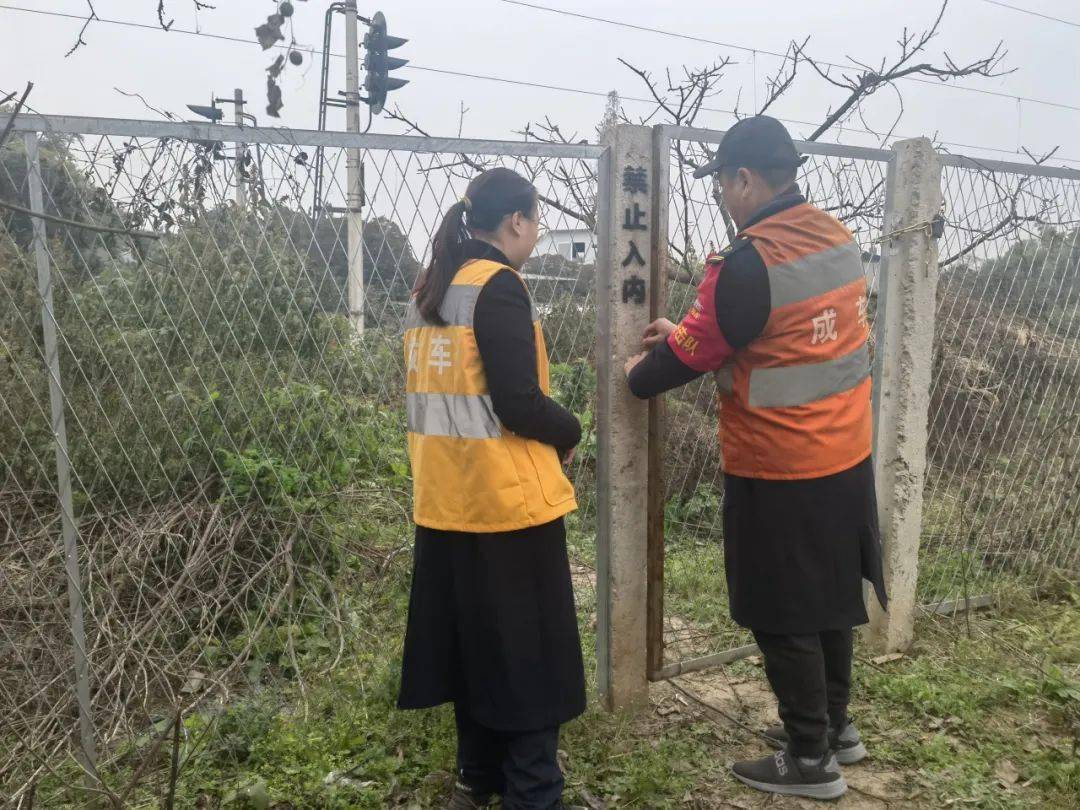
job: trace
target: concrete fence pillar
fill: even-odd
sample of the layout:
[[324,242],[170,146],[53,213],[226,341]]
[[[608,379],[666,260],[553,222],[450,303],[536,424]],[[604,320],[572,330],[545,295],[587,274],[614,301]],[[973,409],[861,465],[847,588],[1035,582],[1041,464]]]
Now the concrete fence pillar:
[[597,641],[599,689],[607,709],[621,709],[644,703],[648,695],[646,640],[649,406],[629,393],[623,370],[626,359],[640,350],[641,336],[650,319],[650,302],[655,306],[652,276],[654,253],[651,247],[654,225],[651,190],[653,185],[652,132],[648,127],[617,125],[605,133],[599,175],[598,202],[598,255],[596,275],[598,314],[597,337],[598,396],[597,409]]
[[874,440],[879,522],[882,534],[884,577],[891,605],[883,612],[872,595],[868,596],[870,618],[869,639],[876,648],[889,652],[907,649],[913,638],[928,433],[928,415],[938,276],[938,248],[930,227],[941,208],[941,161],[927,138],[919,138],[896,143],[887,178],[874,369]]

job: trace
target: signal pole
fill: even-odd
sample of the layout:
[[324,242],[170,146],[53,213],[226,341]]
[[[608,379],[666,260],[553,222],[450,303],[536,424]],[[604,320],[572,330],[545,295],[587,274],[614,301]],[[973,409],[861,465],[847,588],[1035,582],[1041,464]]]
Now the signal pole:
[[[408,80],[390,76],[390,72],[407,64],[408,60],[388,56],[388,51],[404,45],[408,40],[388,34],[385,16],[379,11],[370,19],[358,15],[357,0],[334,0],[326,11],[319,111],[319,128],[324,130],[327,107],[344,106],[346,110],[346,132],[361,134],[359,104],[364,101],[369,111],[369,130],[374,116],[381,113],[388,93],[408,84]],[[347,299],[350,322],[356,334],[362,337],[364,330],[363,227],[362,210],[365,201],[362,153],[359,148],[346,148],[346,201],[345,212],[347,228]],[[335,13],[344,13],[346,31],[346,86],[344,102],[328,98],[329,64],[332,20]],[[324,212],[336,212],[341,210],[325,204],[322,191],[325,160],[322,146],[316,152],[315,164],[313,216],[317,218]],[[370,29],[364,40],[367,97],[360,97],[358,20],[364,22]]]
[[[363,194],[363,169],[360,149],[348,148],[346,156],[347,179],[346,202],[348,272],[347,279],[347,301],[350,321],[357,335],[362,337],[364,330],[363,226],[362,214]],[[346,64],[346,130],[352,133],[360,133],[360,118],[358,13],[356,0],[345,0]]]
[[[246,157],[246,145],[238,141],[236,145],[235,170],[236,190],[236,204],[240,210],[245,210],[247,206],[247,192],[246,185],[243,175],[243,168]],[[242,88],[235,88],[234,93],[234,124],[239,128],[244,127],[244,100]]]

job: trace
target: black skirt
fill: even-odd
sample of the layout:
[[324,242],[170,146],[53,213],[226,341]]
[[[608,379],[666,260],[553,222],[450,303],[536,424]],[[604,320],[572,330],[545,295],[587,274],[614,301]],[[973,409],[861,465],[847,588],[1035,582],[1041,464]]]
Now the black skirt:
[[414,570],[403,658],[399,709],[419,709],[454,701],[479,724],[495,730],[522,731],[557,726],[583,713],[586,703],[583,662],[563,524],[563,519],[537,527],[511,532],[480,534],[441,531],[420,527],[416,528]]
[[841,473],[811,480],[775,481],[725,475],[724,532],[725,561],[731,616],[739,625],[765,633],[797,634],[849,628],[868,621],[864,600],[863,578],[871,583],[882,606],[887,600],[883,581],[872,460],[868,459]]

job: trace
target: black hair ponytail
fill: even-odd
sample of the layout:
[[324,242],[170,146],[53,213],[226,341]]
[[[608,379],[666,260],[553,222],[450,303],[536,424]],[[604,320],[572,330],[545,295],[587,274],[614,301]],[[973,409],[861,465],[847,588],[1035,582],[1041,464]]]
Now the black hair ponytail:
[[534,185],[511,169],[501,167],[484,171],[471,181],[463,198],[449,208],[433,238],[431,261],[424,273],[417,292],[417,308],[427,322],[442,326],[446,325],[439,312],[447,290],[464,260],[463,244],[470,236],[470,232],[492,233],[496,231],[504,218],[516,212],[530,217],[535,212],[538,195]]
[[431,260],[424,274],[417,296],[417,307],[423,318],[430,323],[444,326],[445,322],[439,313],[442,302],[453,278],[462,263],[462,244],[468,236],[464,221],[468,204],[465,198],[455,203],[446,213],[433,239],[433,248]]

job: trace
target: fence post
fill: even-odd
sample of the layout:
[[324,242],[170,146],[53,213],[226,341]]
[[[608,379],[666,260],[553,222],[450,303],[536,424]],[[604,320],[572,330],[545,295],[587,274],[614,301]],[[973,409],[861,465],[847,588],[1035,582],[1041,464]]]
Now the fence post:
[[930,227],[942,204],[941,163],[928,138],[918,138],[895,143],[887,180],[879,303],[880,325],[875,357],[875,466],[885,582],[890,602],[888,611],[882,611],[875,598],[869,597],[870,643],[884,651],[906,650],[913,638],[928,429],[928,414],[938,275],[938,249]]
[[653,230],[650,189],[653,185],[652,132],[647,126],[617,125],[605,133],[599,171],[598,200],[598,256],[596,277],[598,310],[597,505],[598,678],[601,696],[608,710],[620,709],[644,703],[648,695],[646,637],[648,486],[648,404],[633,397],[626,384],[623,368],[627,358],[640,351],[642,332],[649,321]]
[[[72,497],[70,461],[67,442],[64,397],[61,382],[56,323],[53,304],[53,284],[47,251],[45,221],[39,217],[31,217],[39,294],[42,302],[42,327],[45,358],[49,379],[52,430],[55,444],[57,488],[61,517],[73,651],[74,677],[79,716],[79,734],[80,760],[91,777],[97,778],[95,745],[89,688],[89,675],[83,613],[83,602]],[[37,133],[27,132],[24,136],[28,167],[28,186],[31,211],[44,214],[42,184]]]

